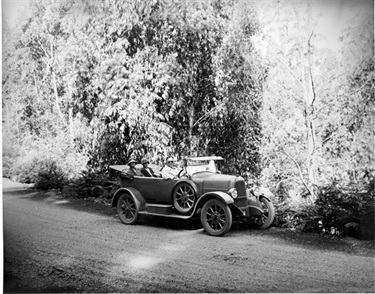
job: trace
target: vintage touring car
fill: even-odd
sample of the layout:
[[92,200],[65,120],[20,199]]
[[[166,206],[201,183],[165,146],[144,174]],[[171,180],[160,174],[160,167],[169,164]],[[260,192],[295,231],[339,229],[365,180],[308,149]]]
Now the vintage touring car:
[[[247,189],[244,179],[240,176],[226,175],[218,173],[215,162],[224,158],[210,156],[208,157],[192,157],[188,159],[188,177],[174,180],[170,179],[166,180],[160,177],[129,176],[126,172],[128,166],[120,165],[109,166],[112,172],[117,172],[121,187],[115,193],[112,199],[112,207],[117,208],[118,216],[123,223],[130,225],[136,223],[139,215],[153,215],[186,220],[199,215],[204,230],[209,234],[215,236],[224,236],[230,229],[234,218],[243,218],[263,229],[268,228],[274,220],[275,212],[269,196],[271,192],[267,188],[255,187]],[[154,165],[154,169],[161,170]]]

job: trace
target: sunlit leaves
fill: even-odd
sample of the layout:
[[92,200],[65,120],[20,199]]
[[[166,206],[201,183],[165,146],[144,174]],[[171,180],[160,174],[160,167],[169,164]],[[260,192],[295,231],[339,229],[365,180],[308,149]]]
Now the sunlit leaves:
[[[195,146],[201,154],[208,152],[208,146],[212,140],[223,146],[209,152],[219,152],[228,157],[235,157],[241,166],[246,166],[248,159],[257,162],[257,149],[254,145],[259,135],[258,112],[264,71],[253,51],[252,42],[248,39],[257,29],[256,18],[250,5],[231,1],[176,1],[172,0],[150,1],[128,1],[108,0],[99,2],[63,0],[54,2],[44,1],[34,3],[32,15],[22,27],[21,48],[31,55],[19,64],[31,63],[26,71],[18,71],[26,76],[35,91],[29,100],[41,102],[40,110],[52,115],[56,114],[56,105],[60,106],[63,120],[50,120],[59,128],[65,128],[79,147],[91,156],[89,166],[101,169],[110,164],[123,163],[131,156],[148,156],[160,161],[169,153],[188,154]],[[34,105],[30,111],[37,113]],[[216,129],[211,127],[214,121]]]

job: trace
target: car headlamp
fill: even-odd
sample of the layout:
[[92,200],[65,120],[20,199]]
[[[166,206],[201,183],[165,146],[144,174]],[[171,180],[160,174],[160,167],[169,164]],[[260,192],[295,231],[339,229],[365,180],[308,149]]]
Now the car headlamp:
[[232,198],[237,198],[238,194],[236,188],[232,188],[228,191],[229,195],[231,195]]
[[258,197],[261,196],[262,192],[261,194],[261,191],[259,187],[255,187],[253,190],[253,192],[254,196]]

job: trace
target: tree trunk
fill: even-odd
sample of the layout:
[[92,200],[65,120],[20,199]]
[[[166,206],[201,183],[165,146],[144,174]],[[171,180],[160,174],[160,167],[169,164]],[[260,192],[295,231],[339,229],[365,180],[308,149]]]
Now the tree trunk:
[[63,123],[65,123],[61,110],[61,109],[59,105],[59,99],[56,80],[56,75],[53,69],[52,70],[52,74],[53,86],[55,98],[55,101],[57,112],[59,116]]
[[308,20],[307,41],[304,48],[302,57],[303,63],[302,75],[303,87],[303,94],[305,102],[305,124],[306,128],[307,148],[307,155],[306,159],[308,176],[309,182],[309,191],[311,196],[310,200],[315,201],[315,195],[313,187],[316,183],[316,140],[315,127],[314,123],[313,118],[315,114],[315,106],[316,96],[312,72],[312,47],[310,41],[313,35],[313,29],[311,29],[311,5],[312,4],[308,3]]
[[194,105],[192,102],[189,107],[189,151],[191,156],[194,152],[194,147],[196,147],[194,143],[195,141],[193,136],[194,118],[195,112]]
[[[61,109],[59,105],[59,97],[57,88],[56,75],[54,65],[54,61],[51,66],[52,78],[54,92],[55,98],[56,109],[59,116],[62,122],[65,124],[65,122],[62,114]],[[50,51],[51,59],[54,60],[54,52],[53,47],[53,43],[51,40],[50,45]]]

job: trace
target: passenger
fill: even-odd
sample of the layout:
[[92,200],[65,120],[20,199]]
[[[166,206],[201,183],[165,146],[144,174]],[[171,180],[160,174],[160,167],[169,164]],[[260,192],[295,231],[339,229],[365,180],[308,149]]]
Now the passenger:
[[188,178],[187,165],[187,158],[186,160],[185,158],[181,160],[180,165],[180,169],[181,169],[178,174],[178,178]]
[[208,165],[207,166],[206,170],[211,171],[215,173],[217,173],[218,172],[216,164],[214,161],[215,160],[210,160]]
[[128,175],[137,176],[141,176],[142,174],[140,172],[135,166],[138,162],[136,160],[132,159],[130,159],[128,163],[127,163],[129,166],[128,172],[127,170],[126,174]]
[[148,165],[149,165],[149,160],[145,158],[144,157],[141,161],[141,163],[143,166],[142,170],[141,168],[141,173],[146,177],[158,177],[154,172]]
[[166,161],[166,165],[163,167],[162,172],[162,178],[165,179],[178,179],[178,175],[180,171],[180,170],[175,168],[174,165],[174,159],[171,157],[167,157]]

